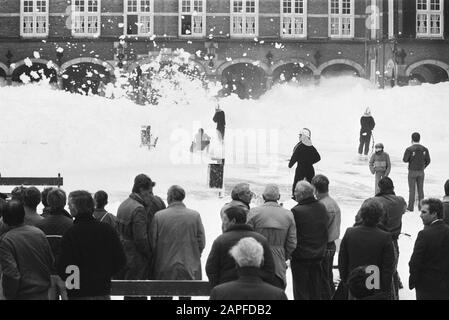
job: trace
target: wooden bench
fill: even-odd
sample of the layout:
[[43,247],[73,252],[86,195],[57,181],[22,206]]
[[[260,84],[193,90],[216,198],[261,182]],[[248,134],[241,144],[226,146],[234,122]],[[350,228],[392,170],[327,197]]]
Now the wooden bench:
[[178,280],[174,281],[160,280],[112,280],[111,295],[114,296],[131,296],[135,297],[142,296],[148,296],[171,297],[175,296],[192,297],[209,297],[211,289],[209,282],[205,281],[191,280]]

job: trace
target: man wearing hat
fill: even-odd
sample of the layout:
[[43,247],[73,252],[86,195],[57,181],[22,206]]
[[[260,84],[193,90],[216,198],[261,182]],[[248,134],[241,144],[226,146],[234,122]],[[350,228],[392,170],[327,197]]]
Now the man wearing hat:
[[297,163],[294,180],[292,188],[292,198],[294,198],[295,189],[297,182],[302,180],[306,180],[310,183],[315,174],[313,165],[321,160],[320,155],[316,149],[312,144],[311,139],[311,130],[305,128],[300,131],[299,137],[299,141],[295,147],[292,156],[288,165],[289,168],[291,168]]
[[155,184],[146,174],[140,174],[134,178],[134,184],[130,195],[119,207],[117,213],[117,229],[127,257],[127,265],[124,271],[124,280],[143,280],[150,279],[150,275],[152,259],[150,227],[155,213],[166,208],[165,204],[161,198],[153,194],[153,188]]
[[391,165],[390,158],[388,153],[384,152],[384,145],[381,143],[377,143],[375,146],[375,153],[371,157],[369,162],[369,166],[371,173],[375,175],[375,196],[380,192],[378,184],[380,180],[384,177],[388,177],[391,169]]

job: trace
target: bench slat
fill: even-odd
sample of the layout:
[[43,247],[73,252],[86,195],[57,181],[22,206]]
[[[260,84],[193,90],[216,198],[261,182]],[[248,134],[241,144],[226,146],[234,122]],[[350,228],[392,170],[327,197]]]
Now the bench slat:
[[202,297],[209,296],[211,291],[210,284],[206,281],[198,281],[194,280],[182,281],[171,281],[149,280],[112,280],[111,296],[116,296],[204,296]]
[[46,186],[44,185],[53,186],[62,186],[63,184],[63,178],[61,177],[0,177],[0,185],[6,186],[7,185],[18,185],[16,186],[25,185],[35,185]]

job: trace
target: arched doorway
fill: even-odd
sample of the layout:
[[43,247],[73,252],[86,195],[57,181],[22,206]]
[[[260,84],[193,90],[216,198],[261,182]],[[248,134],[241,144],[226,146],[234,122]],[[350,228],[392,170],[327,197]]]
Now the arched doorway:
[[85,95],[92,94],[104,94],[105,85],[112,81],[113,77],[108,69],[104,66],[96,63],[88,62],[81,62],[66,66],[62,72],[62,85],[64,90],[74,93],[77,93]]
[[35,82],[39,82],[43,80],[49,81],[49,83],[57,83],[57,71],[53,67],[49,67],[47,64],[40,62],[32,62],[30,63],[21,63],[15,67],[12,73],[12,81],[22,83]]
[[326,78],[335,77],[347,76],[360,77],[360,74],[358,70],[352,66],[345,64],[333,64],[326,67],[322,70],[321,75],[322,76]]
[[409,76],[411,80],[419,81],[421,83],[429,83],[434,84],[447,81],[449,80],[448,74],[446,70],[439,66],[431,64],[424,64],[415,68],[411,71]]
[[226,67],[223,71],[222,75],[223,95],[228,95],[235,92],[241,99],[259,98],[267,90],[267,80],[265,71],[261,68],[251,63],[237,63]]
[[314,78],[312,69],[303,63],[299,62],[291,63],[282,65],[276,68],[273,73],[273,82],[276,83],[294,82],[298,83],[302,85],[312,83]]

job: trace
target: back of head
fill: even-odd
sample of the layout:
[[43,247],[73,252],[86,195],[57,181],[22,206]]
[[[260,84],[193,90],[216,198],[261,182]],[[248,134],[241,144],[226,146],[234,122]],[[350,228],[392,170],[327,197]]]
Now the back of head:
[[390,192],[394,190],[394,185],[392,180],[388,177],[384,177],[378,182],[378,186],[380,190],[380,192]]
[[140,193],[141,190],[148,190],[152,189],[155,185],[155,184],[147,175],[143,174],[140,174],[135,177],[133,186],[132,191],[134,193]]
[[268,184],[265,188],[263,192],[263,197],[265,201],[278,201],[280,198],[280,191],[278,186],[274,184]]
[[255,267],[259,268],[263,262],[263,258],[264,250],[262,245],[258,241],[251,237],[243,238],[233,247],[232,247],[229,253],[234,259],[239,267]]
[[444,185],[445,195],[445,196],[449,196],[449,178],[445,183]]
[[95,192],[94,197],[95,205],[97,209],[102,209],[107,205],[108,201],[108,194],[104,191],[102,190]]
[[300,201],[303,200],[310,198],[314,196],[314,189],[312,185],[308,182],[304,180],[298,182],[295,188],[295,193],[296,199]]
[[51,190],[55,189],[57,188],[52,187],[49,187],[45,188],[42,192],[42,203],[44,207],[49,207],[48,201],[47,200],[48,194],[49,194]]
[[24,190],[23,195],[23,200],[24,206],[25,206],[31,209],[35,210],[41,201],[41,193],[37,188],[33,187],[29,187]]
[[420,134],[418,132],[414,132],[411,137],[412,137],[412,142],[419,143],[420,141]]
[[185,198],[186,194],[184,189],[181,187],[177,185],[173,185],[168,189],[167,196],[167,200],[169,203],[176,202],[182,202]]
[[11,227],[17,226],[22,224],[24,221],[25,213],[23,205],[21,201],[17,200],[12,200],[8,202],[7,202],[4,208],[3,215],[3,220],[5,224]]
[[5,199],[1,198],[0,199],[0,217],[4,216],[3,215],[3,213],[6,209],[7,201]]
[[225,212],[224,212],[227,217],[229,221],[235,221],[235,223],[240,224],[245,224],[247,220],[247,212],[244,208],[237,206],[232,206],[225,210]]
[[352,270],[348,277],[347,284],[351,295],[357,299],[363,299],[372,295],[375,294],[375,289],[368,289],[367,283],[368,277],[369,279],[370,273],[366,271],[368,266],[361,266]]
[[421,206],[428,205],[429,207],[429,213],[434,214],[436,213],[438,219],[443,219],[444,215],[444,207],[443,203],[440,199],[432,198],[426,198],[421,201]]
[[232,200],[241,200],[241,197],[244,193],[249,191],[250,189],[250,187],[248,183],[240,183],[236,185],[232,188],[231,195]]
[[365,109],[364,116],[371,116],[371,111],[369,107],[368,107]]
[[311,183],[318,193],[322,194],[324,193],[328,193],[329,191],[329,181],[327,177],[323,175],[317,175],[314,177],[313,178]]
[[66,194],[63,189],[55,188],[49,191],[47,198],[48,206],[52,208],[53,209],[63,209],[65,206],[67,202],[67,198]]
[[87,191],[81,190],[77,190],[79,191],[74,191],[69,194],[70,205],[74,207],[76,211],[76,217],[91,216],[93,216],[92,215],[94,211],[94,200],[91,194]]
[[15,187],[11,192],[11,200],[17,200],[23,202],[23,200],[24,192],[26,188],[22,186],[18,186],[20,187]]
[[370,199],[365,200],[362,205],[360,211],[360,215],[362,220],[362,224],[366,226],[373,227],[377,225],[380,221],[380,219],[384,213],[384,209],[381,203],[375,199],[374,198],[370,198]]

